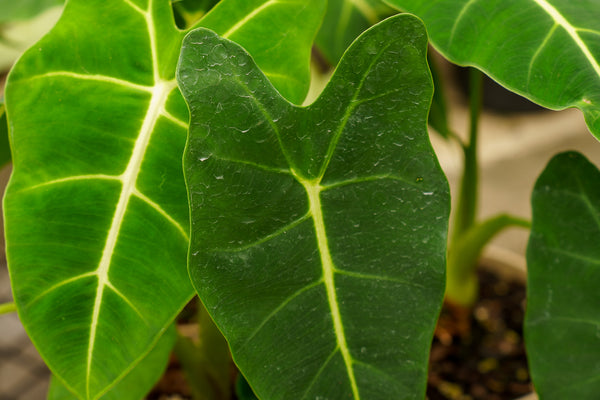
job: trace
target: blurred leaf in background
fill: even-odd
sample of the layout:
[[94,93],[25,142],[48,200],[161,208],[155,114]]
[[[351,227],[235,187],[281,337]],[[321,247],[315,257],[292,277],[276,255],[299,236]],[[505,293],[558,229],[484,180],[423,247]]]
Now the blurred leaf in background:
[[0,1],[0,25],[8,22],[28,20],[40,14],[47,9],[64,4],[64,0],[19,0],[13,1],[9,0]]
[[64,0],[5,0],[0,2],[0,73],[7,71],[22,53],[52,28],[62,13],[62,6]]
[[363,1],[349,0],[329,0],[327,10],[320,30],[317,36],[316,41],[317,48],[329,65],[334,66],[336,65],[347,48],[361,33],[371,26],[388,17],[396,13],[394,9],[386,5],[380,0],[367,0]]
[[188,28],[198,21],[220,1],[218,0],[171,0],[177,25],[181,29]]

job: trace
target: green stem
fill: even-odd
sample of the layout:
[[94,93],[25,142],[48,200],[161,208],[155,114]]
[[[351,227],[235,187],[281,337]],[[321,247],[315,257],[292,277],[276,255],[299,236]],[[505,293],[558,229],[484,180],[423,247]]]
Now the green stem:
[[10,303],[6,303],[0,304],[0,315],[16,312],[17,310],[16,304],[13,302],[8,302]]
[[195,400],[229,400],[231,396],[231,358],[228,345],[225,339],[202,304],[199,302],[198,320],[199,330],[199,341],[197,345],[190,339],[179,335],[174,348],[174,353],[181,364]]
[[464,166],[457,206],[457,210],[453,235],[453,240],[459,237],[471,227],[475,222],[477,210],[478,184],[479,174],[478,157],[477,153],[479,117],[481,112],[482,94],[482,73],[472,67],[469,71],[470,83],[470,95],[469,99],[470,109],[470,115],[469,142],[463,143],[464,161]]
[[473,226],[454,242],[448,253],[446,293],[446,298],[453,303],[465,306],[469,306],[473,305],[477,298],[478,284],[476,273],[477,262],[485,245],[495,236],[508,227],[513,227],[530,228],[530,222],[524,219],[506,214],[499,214]]

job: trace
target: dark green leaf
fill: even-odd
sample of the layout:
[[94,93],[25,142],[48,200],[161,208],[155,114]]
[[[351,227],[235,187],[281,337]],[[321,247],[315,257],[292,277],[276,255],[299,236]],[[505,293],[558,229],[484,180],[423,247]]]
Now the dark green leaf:
[[218,3],[219,0],[171,0],[177,23],[180,28],[186,28],[193,25],[195,23],[207,12]]
[[364,31],[384,18],[395,13],[395,11],[386,5],[380,0],[329,0],[326,14],[322,25],[316,39],[316,44],[319,49],[330,65],[336,66],[343,54],[351,43]]
[[[167,366],[169,359],[177,335],[174,325],[166,331],[153,349],[116,385],[101,397],[104,400],[138,400],[144,398],[163,374]],[[66,400],[77,399],[57,377],[53,376],[51,380],[47,400]]]
[[437,131],[442,136],[447,139],[453,135],[449,127],[446,97],[440,73],[433,58],[428,55],[428,61],[434,85],[434,93],[428,119],[429,125]]
[[204,29],[191,32],[184,42],[177,77],[191,111],[191,127],[184,165],[190,195],[192,228],[189,268],[197,292],[229,342],[235,361],[261,399],[420,399],[424,395],[429,347],[443,294],[446,236],[449,201],[447,183],[428,141],[425,121],[432,94],[431,78],[426,63],[426,34],[420,21],[407,14],[386,20],[360,37],[347,52],[323,94],[310,107],[296,107],[280,97],[243,48]]
[[[94,399],[115,383],[147,353],[193,293],[186,268],[189,222],[186,190],[181,164],[188,123],[188,110],[175,84],[175,69],[184,32],[175,29],[170,0],[70,0],[54,30],[24,54],[9,76],[6,95],[14,168],[5,199],[7,254],[15,301],[25,328],[54,374],[82,398]],[[201,22],[243,43],[271,74],[278,77],[276,86],[291,99],[302,100],[308,86],[310,42],[317,29],[323,7],[315,0],[299,2],[229,0],[221,2]]]
[[235,387],[236,389],[236,395],[239,400],[258,400],[252,389],[245,378],[240,374],[237,378]]
[[8,124],[6,116],[4,103],[0,102],[0,167],[8,163],[11,159],[10,148],[8,136]]
[[462,65],[475,66],[509,89],[545,107],[556,109],[576,107],[583,111],[589,129],[596,137],[600,137],[600,17],[600,2],[583,0],[385,0],[390,4],[419,16],[424,20],[433,45],[452,62]]
[[533,218],[531,235],[527,251],[528,271],[528,295],[525,328],[525,337],[532,379],[541,399],[574,399],[589,400],[596,399],[600,390],[600,293],[598,286],[600,279],[600,187],[600,171],[580,154],[570,152],[561,154],[552,159],[536,183],[532,196]]

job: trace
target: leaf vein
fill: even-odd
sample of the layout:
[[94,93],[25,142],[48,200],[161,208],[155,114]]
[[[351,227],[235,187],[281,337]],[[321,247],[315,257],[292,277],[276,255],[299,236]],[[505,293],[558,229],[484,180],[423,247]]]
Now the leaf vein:
[[52,71],[46,73],[37,75],[27,78],[27,80],[32,80],[50,78],[59,77],[70,78],[78,80],[82,80],[98,82],[108,83],[150,93],[152,92],[153,88],[152,86],[143,85],[119,78],[98,74],[84,74],[67,71]]
[[162,216],[170,222],[180,233],[187,242],[189,240],[189,236],[187,232],[178,221],[177,221],[170,215],[158,204],[145,195],[136,188],[134,188],[133,193],[134,195],[154,209]]
[[305,286],[298,290],[288,297],[281,302],[275,309],[264,318],[254,331],[253,331],[239,348],[238,351],[241,351],[244,347],[248,345],[251,340],[259,333],[266,324],[269,321],[279,312],[289,304],[293,300],[305,292],[323,283],[321,279],[317,281]]
[[340,349],[337,345],[336,347],[330,354],[326,359],[322,366],[319,369],[313,378],[310,382],[303,394],[300,400],[304,400],[310,391],[310,390],[314,385],[329,363],[333,358],[335,354],[339,352]]
[[553,6],[545,0],[532,0],[554,19],[554,21],[564,29],[579,48],[597,75],[600,77],[600,65],[594,57],[589,49],[577,32],[577,29]]
[[459,25],[463,18],[466,14],[468,9],[479,0],[469,0],[461,9],[454,22],[452,26],[450,31],[450,35],[448,41],[448,47],[451,47],[452,44],[454,39],[454,36]]
[[357,101],[358,97],[367,78],[370,72],[381,56],[393,43],[388,43],[378,51],[378,52],[371,60],[369,65],[364,72],[355,90],[352,98],[332,139],[329,146],[322,166],[319,175],[319,180],[323,177],[335,150],[346,125],[355,108],[363,102]]
[[209,158],[215,159],[215,160],[241,164],[263,170],[268,172],[272,172],[274,173],[292,175],[291,171],[289,169],[279,168],[272,167],[249,161],[243,160],[226,158],[226,157],[217,156],[213,154]]
[[270,234],[263,237],[256,241],[246,245],[238,247],[232,248],[225,248],[211,249],[210,251],[214,253],[216,252],[225,253],[232,253],[244,251],[259,245],[267,242],[285,233],[299,225],[310,218],[310,214],[308,213],[300,218],[282,227]]

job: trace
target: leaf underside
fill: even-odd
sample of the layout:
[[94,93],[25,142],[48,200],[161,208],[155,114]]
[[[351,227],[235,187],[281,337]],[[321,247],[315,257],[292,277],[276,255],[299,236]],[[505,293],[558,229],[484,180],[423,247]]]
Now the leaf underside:
[[[175,82],[175,69],[184,32],[175,28],[170,0],[70,0],[57,26],[22,57],[10,74],[5,92],[14,169],[4,202],[8,262],[15,301],[26,330],[54,374],[79,398],[98,398],[128,372],[149,351],[193,293],[187,272],[189,213],[181,163],[188,124],[188,111]],[[222,0],[200,23],[243,43],[281,83],[278,87],[288,97],[301,101],[308,87],[310,45],[323,9],[316,1],[298,2]],[[268,58],[272,51],[288,59],[284,62]],[[306,31],[299,30],[301,20]]]
[[600,18],[600,3],[586,0],[385,0],[390,4],[408,12],[414,13],[424,20],[433,45],[447,58],[457,64],[475,66],[509,89],[547,108],[556,109],[575,107],[583,111],[589,129],[596,137],[600,137]]
[[280,97],[243,48],[206,30],[193,31],[185,38],[178,70],[178,81],[191,110],[190,134],[184,159],[184,168],[190,196],[192,229],[189,267],[192,280],[200,297],[229,342],[236,362],[260,399],[418,399],[424,396],[429,346],[443,294],[446,233],[449,205],[447,182],[437,163],[426,133],[427,112],[432,96],[431,78],[426,63],[426,35],[422,24],[413,16],[403,15],[384,21],[360,37],[346,53],[328,86],[317,100],[308,107],[296,107]]
[[531,374],[536,390],[542,399],[596,399],[600,390],[600,293],[597,286],[600,281],[600,250],[598,246],[600,239],[600,171],[579,153],[570,152],[559,155],[552,159],[538,180],[532,195],[533,218],[531,234],[527,251],[528,273],[528,298],[525,325],[525,337]]

